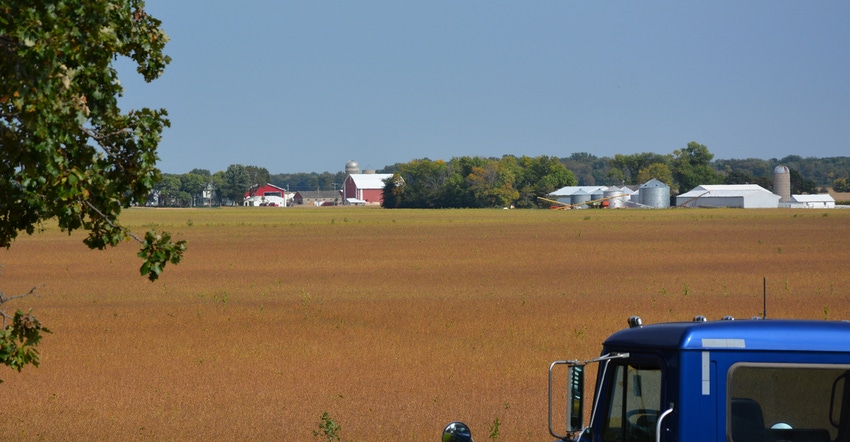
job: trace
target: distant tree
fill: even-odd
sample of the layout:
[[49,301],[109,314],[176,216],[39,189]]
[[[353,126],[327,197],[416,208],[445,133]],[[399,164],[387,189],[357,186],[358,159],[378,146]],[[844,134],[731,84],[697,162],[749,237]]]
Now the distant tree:
[[833,181],[833,190],[837,192],[850,192],[850,179],[846,178],[840,178]]
[[503,207],[510,206],[519,196],[519,192],[513,188],[515,177],[512,170],[507,165],[497,161],[489,161],[482,167],[474,167],[467,179],[474,198],[478,207]]
[[210,177],[211,175],[210,171],[206,169],[199,169],[195,168],[197,169],[193,169],[188,173],[193,174],[200,175],[206,177]]
[[[225,171],[219,171],[211,175],[209,184],[212,189],[212,198],[217,201],[217,205],[221,207],[223,195],[223,190],[226,186],[225,175]],[[212,200],[210,204],[212,205]]]
[[749,184],[753,183],[754,177],[746,172],[738,171],[731,171],[726,174],[724,180],[724,184],[730,184],[728,185],[737,184]]
[[545,156],[533,157],[524,156],[519,158],[517,162],[521,169],[515,186],[520,194],[516,204],[517,207],[535,207],[538,196],[548,195],[561,187],[578,185],[575,176],[557,158]]
[[159,191],[159,205],[169,207],[178,207],[183,206],[185,202],[185,198],[182,198],[181,189],[182,184],[179,175],[167,174],[155,185],[155,190]]
[[473,186],[477,186],[479,196],[483,196],[483,182],[476,182],[476,177],[473,172],[479,169],[479,173],[493,161],[480,157],[462,156],[452,158],[447,164],[447,177],[443,182],[439,191],[441,203],[441,207],[450,208],[462,208],[483,207],[482,202],[478,201]]
[[695,187],[702,184],[718,184],[722,181],[722,177],[714,171],[711,165],[711,161],[714,155],[710,153],[707,147],[695,142],[689,142],[686,148],[674,151],[674,157],[672,161],[672,170],[674,182],[678,187],[680,193],[686,192]]
[[[395,193],[394,206],[385,205],[385,207],[414,208],[434,208],[445,207],[444,190],[443,186],[448,177],[448,168],[446,162],[441,160],[433,161],[425,157],[425,159],[415,160],[401,166],[398,173],[402,179],[398,188],[390,189]],[[384,188],[385,197],[388,189],[389,183]]]
[[573,173],[577,180],[578,185],[587,186],[591,186],[605,182],[604,177],[608,169],[607,165],[608,161],[586,152],[580,152],[578,153],[573,153],[570,157],[561,159],[561,163],[569,170]]
[[644,168],[639,171],[637,178],[639,183],[644,183],[652,179],[656,179],[672,187],[673,183],[673,175],[668,165],[664,163],[653,163]]
[[626,175],[622,170],[617,167],[611,167],[606,175],[606,180],[610,183],[616,185],[624,185],[626,182]]
[[645,169],[651,165],[656,163],[665,164],[669,164],[670,160],[669,156],[662,155],[648,152],[627,155],[617,154],[612,161],[612,167],[616,168],[622,172],[622,180],[629,184],[638,184],[642,183],[638,177],[641,170]]
[[267,169],[263,167],[255,166],[245,166],[245,170],[248,175],[250,183],[251,188],[256,188],[264,186],[268,183],[270,179],[270,175]]
[[[141,0],[75,0],[53,1],[4,0],[0,6],[0,170],[0,246],[8,248],[20,232],[31,234],[46,220],[55,218],[60,229],[66,231],[83,230],[89,234],[83,241],[89,248],[100,250],[132,238],[141,243],[141,274],[156,281],[167,262],[178,263],[185,249],[185,241],[172,242],[169,234],[149,230],[142,239],[121,225],[118,218],[122,209],[144,202],[161,175],[156,166],[158,146],[163,129],[170,125],[165,110],[143,109],[122,113],[117,100],[123,90],[113,63],[119,57],[128,57],[136,63],[137,71],[148,82],[159,77],[170,60],[162,51],[169,38],[160,28],[160,22],[146,13]],[[44,329],[33,316],[19,312],[12,317],[0,309],[4,324],[0,334],[0,362],[18,370],[27,364],[38,365],[38,353],[34,350]],[[11,299],[0,292],[0,306]]]
[[229,165],[223,175],[223,181],[221,189],[222,197],[229,200],[234,204],[241,204],[245,194],[253,184],[250,176],[244,165],[239,164]]
[[817,185],[814,181],[805,178],[796,170],[792,168],[789,168],[791,185],[791,194],[814,194],[818,193]]
[[190,197],[189,204],[191,206],[196,206],[196,200],[200,200],[202,197],[202,193],[210,181],[209,176],[206,176],[194,173],[188,173],[180,176],[181,186],[181,191],[185,192]]
[[385,182],[382,192],[382,207],[387,208],[397,208],[401,207],[404,188],[404,181],[399,172],[394,172],[392,178]]

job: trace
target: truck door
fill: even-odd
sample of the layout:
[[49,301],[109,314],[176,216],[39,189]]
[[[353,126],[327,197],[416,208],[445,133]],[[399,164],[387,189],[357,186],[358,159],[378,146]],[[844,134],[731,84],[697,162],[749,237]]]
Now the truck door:
[[655,442],[656,423],[662,408],[663,379],[661,363],[644,363],[636,364],[633,360],[613,361],[604,384],[608,386],[599,404],[599,423],[601,442]]

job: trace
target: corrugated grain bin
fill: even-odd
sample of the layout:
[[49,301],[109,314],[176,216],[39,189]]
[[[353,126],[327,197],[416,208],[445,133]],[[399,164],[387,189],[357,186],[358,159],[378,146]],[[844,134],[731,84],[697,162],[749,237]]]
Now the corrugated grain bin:
[[603,198],[607,198],[609,208],[621,208],[624,206],[626,195],[621,189],[615,186],[607,188],[603,193]]
[[604,195],[604,189],[606,188],[601,187],[597,189],[591,192],[590,191],[591,196],[591,200],[595,201],[598,200],[602,199]]
[[585,191],[580,189],[571,195],[571,202],[574,206],[582,208],[587,208],[587,205],[585,203],[589,201],[591,197],[591,194]]
[[639,190],[640,198],[640,204],[654,208],[669,208],[670,204],[670,187],[664,183],[656,179],[652,179],[641,186]]

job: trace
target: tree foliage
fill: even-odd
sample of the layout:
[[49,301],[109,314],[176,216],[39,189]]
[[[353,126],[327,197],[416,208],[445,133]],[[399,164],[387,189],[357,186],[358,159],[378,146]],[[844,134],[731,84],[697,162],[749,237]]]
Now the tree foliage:
[[715,172],[711,165],[711,161],[714,156],[705,145],[694,142],[690,142],[685,148],[673,151],[672,169],[674,182],[678,187],[680,193],[686,192],[695,187],[704,184],[718,184],[722,182],[722,178],[719,174]]
[[40,356],[37,347],[42,338],[42,332],[51,333],[36,318],[29,313],[24,313],[19,309],[11,319],[3,312],[3,327],[0,331],[0,360],[3,364],[20,372],[24,366],[31,364],[36,367],[40,364]]
[[[117,56],[131,57],[146,82],[159,77],[170,59],[162,53],[168,38],[160,28],[160,22],[146,13],[143,1],[71,0],[57,3],[9,1],[0,9],[0,128],[0,168],[7,179],[0,181],[0,245],[8,247],[20,230],[31,234],[43,219],[56,218],[62,230],[87,230],[88,236],[83,242],[93,249],[114,246],[130,235],[116,220],[122,209],[145,200],[160,175],[156,165],[156,151],[163,129],[169,125],[165,110],[144,109],[122,113],[116,99],[123,91],[112,63]],[[181,254],[184,244],[170,244],[176,254]],[[149,278],[156,279],[159,274],[149,273]]]
[[387,181],[383,191],[383,206],[390,208],[476,208],[517,206],[522,207],[531,207],[535,204],[536,196],[548,194],[562,186],[577,184],[574,175],[556,158],[543,156],[534,158],[505,156],[500,159],[464,156],[454,158],[449,161],[423,159],[396,165],[393,177]]
[[[644,182],[639,176],[641,171],[645,170],[654,164],[670,165],[670,156],[647,152],[628,155],[616,154],[611,162],[612,168],[621,172],[617,177],[621,177],[625,184],[640,184]],[[621,183],[612,183],[616,185]]]
[[[142,240],[120,224],[118,218],[122,209],[144,202],[161,175],[156,166],[158,145],[163,131],[169,124],[166,111],[144,108],[123,113],[117,103],[123,90],[113,63],[117,57],[127,57],[135,62],[138,73],[149,82],[159,77],[171,59],[162,52],[169,39],[160,27],[160,21],[146,14],[142,0],[70,0],[51,2],[20,0],[4,0],[0,6],[0,172],[0,245],[8,248],[20,232],[32,233],[46,219],[56,219],[60,228],[66,231],[83,230],[89,234],[83,241],[88,247],[100,249],[116,245],[126,238],[136,238],[141,245],[142,266],[140,272],[155,281],[166,264],[179,262],[185,249],[185,241],[173,242],[167,233],[148,232],[156,241]],[[16,316],[22,323],[7,329],[0,359],[8,363],[17,351],[8,345],[10,339],[24,339],[23,349],[38,342],[27,332],[38,333],[41,326],[28,315]],[[38,359],[24,358],[13,363],[36,363]]]
[[653,179],[656,179],[672,187],[673,183],[673,175],[669,166],[665,163],[659,163],[661,162],[651,164],[641,169],[638,173],[637,178],[638,182],[643,183],[647,182]]
[[846,178],[840,178],[833,181],[833,187],[836,192],[850,192],[850,179]]
[[224,173],[224,181],[221,190],[223,197],[235,202],[241,202],[245,194],[252,185],[251,178],[245,166],[238,164],[228,166]]

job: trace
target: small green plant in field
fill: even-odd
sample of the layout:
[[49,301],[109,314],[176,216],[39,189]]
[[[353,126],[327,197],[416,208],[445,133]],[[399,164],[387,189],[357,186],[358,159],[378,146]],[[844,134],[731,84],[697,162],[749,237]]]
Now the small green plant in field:
[[823,309],[824,314],[824,318],[825,320],[829,320],[829,306],[825,306]]
[[500,431],[500,427],[501,423],[499,418],[497,416],[489,427],[490,432],[489,437],[489,439],[493,440],[497,440],[499,437]]
[[221,290],[217,290],[214,294],[214,300],[217,304],[218,303],[220,302],[223,307],[227,307],[226,306],[228,300],[228,296],[226,291]]
[[314,437],[321,437],[329,442],[337,441],[340,440],[339,431],[341,430],[341,426],[332,419],[328,412],[324,412],[320,419],[319,430],[313,430]]
[[574,330],[574,334],[577,339],[583,339],[585,336],[586,331],[586,327],[582,326],[581,328],[575,328]]
[[684,296],[688,296],[690,293],[690,288],[688,284],[685,284],[684,287]]
[[188,227],[192,227],[193,225],[194,224],[192,219],[191,218],[187,220],[187,225]]

